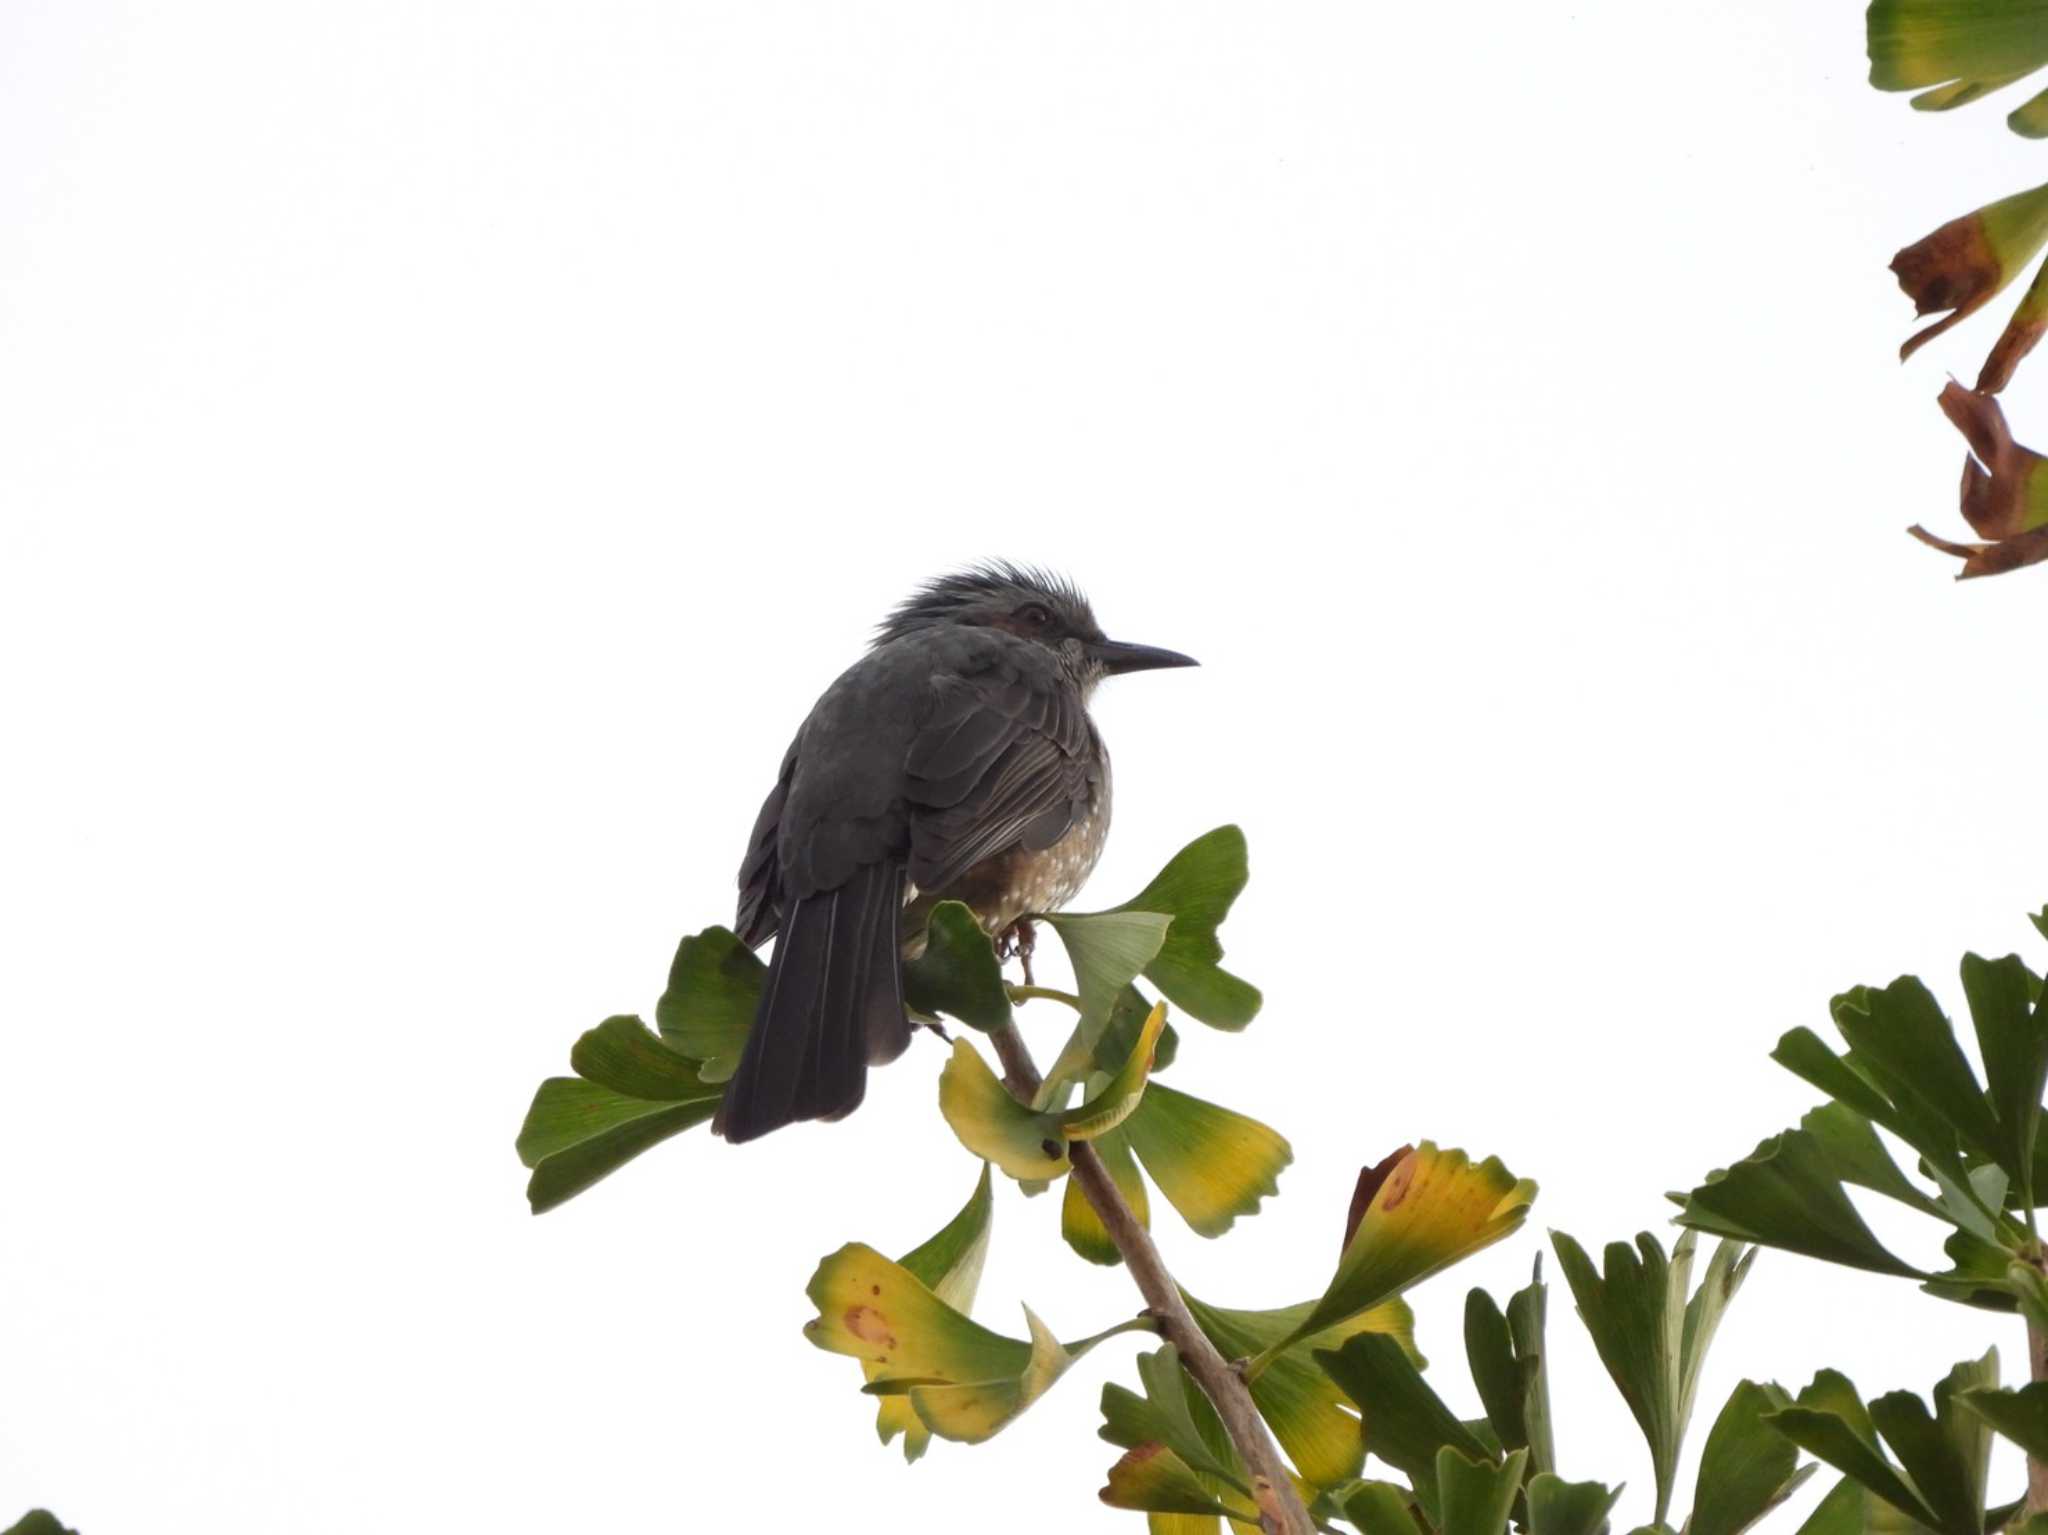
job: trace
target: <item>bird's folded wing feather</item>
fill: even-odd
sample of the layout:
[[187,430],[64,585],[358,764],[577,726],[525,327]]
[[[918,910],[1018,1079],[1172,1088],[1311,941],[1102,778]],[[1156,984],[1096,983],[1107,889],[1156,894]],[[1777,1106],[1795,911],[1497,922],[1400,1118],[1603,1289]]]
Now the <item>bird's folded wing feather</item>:
[[1005,666],[969,675],[936,679],[937,700],[912,743],[905,765],[905,796],[910,809],[910,878],[922,890],[944,889],[983,859],[1020,845],[1036,851],[1057,842],[1087,805],[1099,769],[1081,696],[1053,675],[1031,676]]

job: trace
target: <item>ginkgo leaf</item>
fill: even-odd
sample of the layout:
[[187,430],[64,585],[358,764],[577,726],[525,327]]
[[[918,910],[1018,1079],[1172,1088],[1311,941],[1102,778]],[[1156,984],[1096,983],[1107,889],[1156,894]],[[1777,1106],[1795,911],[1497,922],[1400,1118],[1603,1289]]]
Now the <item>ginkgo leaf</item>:
[[1036,1111],[1013,1097],[966,1038],[957,1039],[940,1079],[939,1107],[956,1135],[967,1148],[1017,1179],[1049,1179],[1069,1171],[1068,1146],[1071,1141],[1094,1139],[1126,1122],[1144,1094],[1154,1046],[1165,1021],[1163,1003],[1154,1009],[1123,1067],[1096,1093],[1074,1109]]
[[1490,1448],[1439,1397],[1395,1339],[1364,1332],[1349,1339],[1341,1348],[1315,1350],[1314,1361],[1359,1409],[1367,1453],[1409,1477],[1419,1501],[1434,1523],[1439,1513],[1438,1452],[1447,1447],[1470,1459],[1488,1458]]
[[1528,1535],[1602,1535],[1609,1527],[1609,1517],[1624,1488],[1617,1486],[1611,1489],[1595,1482],[1568,1483],[1550,1471],[1534,1474],[1527,1485]]
[[[899,1260],[901,1267],[926,1286],[944,1304],[965,1316],[971,1313],[989,1243],[993,1199],[989,1166],[984,1162],[973,1194],[957,1215],[944,1228]],[[884,1396],[878,1409],[877,1432],[885,1446],[899,1433],[903,1434],[905,1460],[913,1462],[924,1454],[933,1435],[912,1409],[907,1395]],[[862,1363],[869,1382],[883,1377],[889,1366]]]
[[[1070,1247],[1087,1261],[1111,1267],[1122,1262],[1122,1256],[1079,1181],[1069,1179],[1063,1196],[1062,1235]],[[1099,1156],[1140,1226],[1150,1228],[1149,1193],[1126,1138],[1129,1123],[1125,1127],[1097,1138],[1094,1144]],[[1153,1086],[1147,1088],[1147,1099],[1160,1090]]]
[[1336,1272],[1326,1292],[1294,1334],[1252,1360],[1247,1372],[1255,1378],[1279,1349],[1398,1295],[1406,1288],[1519,1229],[1537,1190],[1533,1180],[1516,1179],[1495,1157],[1474,1165],[1462,1150],[1442,1150],[1426,1140],[1367,1173],[1377,1181],[1347,1238]]
[[993,944],[971,911],[962,901],[939,902],[930,915],[922,951],[903,965],[904,996],[909,1005],[927,1013],[944,1014],[983,1031],[994,1030],[1011,1022],[1014,1013]]
[[1216,932],[1248,878],[1246,843],[1241,828],[1229,824],[1209,832],[1182,849],[1138,895],[1114,911],[1161,913],[1173,919],[1162,946],[1142,972],[1180,1010],[1212,1027],[1242,1029],[1257,1013],[1262,1002],[1258,989],[1220,967],[1223,950]]
[[[1971,1393],[1997,1385],[1997,1356],[1995,1348],[1979,1360],[1960,1363],[1934,1389],[1934,1412],[1912,1392],[1892,1392],[1865,1405],[1848,1378],[1835,1371],[1822,1370],[1791,1405],[1765,1415],[1766,1422],[1911,1520],[1942,1535],[1980,1535],[1985,1526],[1984,1491],[1990,1440],[1989,1426],[1967,1406]],[[1896,1464],[1884,1453],[1887,1447],[1897,1458]]]
[[1438,1451],[1436,1472],[1440,1499],[1439,1529],[1442,1535],[1504,1535],[1523,1477],[1528,1452],[1518,1450],[1498,1463],[1486,1457],[1470,1457],[1447,1445]]
[[767,966],[727,928],[715,926],[681,940],[672,963],[666,989],[657,1005],[656,1024],[664,1041],[682,1055],[702,1063],[702,1080],[714,1083],[728,1080],[737,1066],[755,1015]]
[[1687,1227],[1736,1239],[1776,1247],[1879,1273],[1922,1279],[1925,1273],[1899,1259],[1880,1244],[1847,1197],[1821,1143],[1803,1131],[1789,1131],[1762,1141],[1750,1156],[1728,1168],[1710,1173],[1704,1183],[1684,1196],[1679,1221]]
[[534,1214],[543,1213],[586,1189],[654,1145],[713,1117],[723,1094],[723,1085],[704,1082],[696,1065],[665,1046],[637,1017],[615,1016],[582,1035],[570,1055],[579,1077],[547,1079],[536,1092],[515,1145],[523,1164],[534,1171],[526,1192]]
[[[1388,1336],[1413,1363],[1421,1360],[1415,1348],[1413,1314],[1406,1302],[1395,1298],[1281,1350],[1249,1384],[1253,1400],[1302,1478],[1317,1487],[1334,1487],[1357,1475],[1365,1447],[1357,1416],[1347,1407],[1344,1395],[1314,1358],[1316,1349],[1339,1349],[1350,1337],[1367,1332]],[[1314,1308],[1314,1300],[1271,1310],[1252,1311],[1213,1307],[1184,1292],[1183,1297],[1197,1325],[1226,1359],[1248,1358],[1261,1353],[1293,1333]]]
[[1546,1295],[1538,1256],[1531,1284],[1511,1297],[1505,1315],[1485,1290],[1476,1288],[1467,1293],[1464,1330],[1468,1365],[1494,1433],[1505,1449],[1529,1448],[1531,1475],[1554,1469],[1544,1338]]
[[1048,915],[1043,918],[1062,939],[1074,971],[1084,1025],[1092,1025],[1091,1041],[1107,1022],[1122,991],[1135,980],[1162,949],[1172,918],[1158,913],[1119,911],[1105,913]]
[[1791,1405],[1791,1398],[1778,1385],[1745,1381],[1739,1381],[1709,1431],[1699,1465],[1693,1509],[1686,1527],[1686,1535],[1740,1535],[1793,1494],[1817,1468],[1812,1462],[1800,1468],[1795,1444],[1768,1425],[1765,1415]]
[[993,1435],[1045,1393],[1073,1361],[1102,1339],[1140,1324],[1126,1324],[1072,1345],[1062,1345],[1026,1307],[1028,1341],[1010,1338],[985,1328],[939,1298],[917,1275],[863,1244],[854,1243],[823,1260],[806,1290],[819,1313],[804,1329],[814,1345],[873,1366],[865,1391],[874,1396],[906,1395],[917,1418],[937,1437],[976,1443]]
[[1154,1083],[1123,1129],[1131,1147],[1163,1196],[1195,1231],[1208,1238],[1222,1235],[1241,1216],[1256,1213],[1263,1198],[1278,1193],[1277,1176],[1293,1159],[1286,1139],[1256,1119]]
[[1705,1353],[1723,1310],[1743,1280],[1755,1251],[1730,1240],[1719,1244],[1697,1292],[1689,1292],[1692,1259],[1697,1237],[1687,1230],[1668,1259],[1653,1235],[1640,1233],[1634,1248],[1618,1241],[1605,1247],[1603,1270],[1597,1272],[1582,1248],[1565,1233],[1551,1232],[1552,1242],[1581,1316],[1601,1358],[1643,1432],[1650,1449],[1656,1484],[1655,1521],[1662,1524],[1668,1513],[1678,1461]]

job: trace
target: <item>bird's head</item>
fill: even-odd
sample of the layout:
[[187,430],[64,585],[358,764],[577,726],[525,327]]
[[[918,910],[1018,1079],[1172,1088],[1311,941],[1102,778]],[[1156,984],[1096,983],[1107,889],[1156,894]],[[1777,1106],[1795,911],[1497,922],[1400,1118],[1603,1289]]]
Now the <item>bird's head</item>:
[[1086,598],[1070,581],[1039,569],[994,561],[929,581],[898,606],[879,627],[874,644],[885,644],[920,631],[943,626],[988,627],[1051,649],[1078,682],[1087,687],[1104,676],[1143,670],[1197,665],[1192,658],[1171,650],[1107,639]]

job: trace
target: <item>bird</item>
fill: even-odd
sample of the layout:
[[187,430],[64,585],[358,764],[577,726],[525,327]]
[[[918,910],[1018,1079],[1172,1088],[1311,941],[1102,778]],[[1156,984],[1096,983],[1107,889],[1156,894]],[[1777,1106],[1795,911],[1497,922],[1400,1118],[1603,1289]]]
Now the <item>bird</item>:
[[1110,760],[1087,705],[1106,676],[1199,664],[1179,651],[1107,639],[1079,587],[1040,568],[993,560],[927,581],[886,615],[865,654],[824,690],[795,736],[753,828],[740,869],[735,935],[752,950],[774,940],[753,1023],[713,1126],[729,1142],[746,1142],[800,1120],[843,1118],[862,1103],[868,1068],[897,1058],[913,1035],[903,998],[902,959],[921,951],[930,914],[941,901],[963,901],[992,939],[1029,938],[1028,916],[1058,910],[1078,893],[1101,854],[1111,818]]

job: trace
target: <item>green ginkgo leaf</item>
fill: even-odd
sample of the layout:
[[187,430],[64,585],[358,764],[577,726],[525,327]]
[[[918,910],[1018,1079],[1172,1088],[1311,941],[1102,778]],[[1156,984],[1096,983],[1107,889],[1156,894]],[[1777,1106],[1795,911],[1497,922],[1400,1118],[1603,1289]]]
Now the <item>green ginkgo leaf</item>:
[[[1981,1359],[1960,1364],[1935,1388],[1933,1413],[1913,1392],[1894,1392],[1865,1405],[1852,1384],[1838,1372],[1822,1370],[1791,1405],[1764,1416],[1767,1423],[1917,1524],[1945,1535],[1980,1535],[1985,1526],[1983,1495],[1990,1441],[1989,1425],[1962,1400],[1975,1391],[1997,1385],[1996,1349]],[[1887,1446],[1897,1458],[1896,1464],[1884,1453]]]
[[1999,1138],[1994,1113],[1937,1001],[1917,977],[1902,976],[1884,988],[1858,987],[1834,999],[1831,1009],[1836,1025],[1851,1048],[1851,1063],[1891,1100],[1912,1142],[1924,1151],[1960,1141],[1965,1147],[1989,1159],[1999,1154]]
[[1339,1502],[1345,1517],[1364,1535],[1416,1535],[1425,1528],[1415,1508],[1415,1496],[1410,1489],[1379,1480],[1365,1480],[1346,1488]]
[[1475,1165],[1462,1150],[1443,1150],[1426,1141],[1367,1171],[1360,1190],[1370,1181],[1369,1199],[1349,1233],[1336,1272],[1326,1292],[1295,1333],[1253,1359],[1247,1371],[1255,1378],[1278,1350],[1393,1297],[1427,1277],[1512,1233],[1523,1223],[1536,1192],[1534,1181],[1516,1178],[1494,1157]]
[[1764,1416],[1790,1405],[1790,1396],[1775,1384],[1744,1381],[1737,1384],[1709,1431],[1700,1461],[1693,1509],[1686,1527],[1686,1535],[1740,1535],[1794,1493],[1817,1468],[1813,1463],[1799,1468],[1796,1446],[1767,1423]]
[[1620,1486],[1610,1488],[1595,1482],[1567,1482],[1550,1471],[1532,1475],[1527,1486],[1528,1535],[1603,1535],[1610,1527],[1609,1517],[1624,1488]]
[[1097,1138],[1121,1126],[1130,1116],[1144,1095],[1154,1047],[1165,1022],[1164,1004],[1157,1005],[1120,1071],[1081,1105],[1067,1110],[1035,1110],[1013,1098],[967,1038],[957,1039],[940,1079],[939,1106],[956,1135],[967,1148],[1017,1179],[1050,1179],[1069,1171],[1069,1142]]
[[[957,1215],[944,1228],[899,1260],[901,1267],[927,1287],[942,1303],[965,1316],[971,1313],[988,1249],[993,1202],[989,1166],[984,1162],[973,1194]],[[905,1461],[914,1462],[924,1454],[933,1435],[912,1409],[907,1394],[885,1396],[879,1406],[877,1424],[879,1438],[885,1446],[899,1433],[903,1435]],[[863,1370],[870,1382],[882,1377],[890,1367],[863,1362]]]
[[1257,988],[1219,967],[1223,952],[1217,930],[1248,879],[1247,847],[1241,829],[1231,824],[1211,831],[1183,848],[1139,895],[1114,910],[1121,912],[1163,913],[1173,920],[1162,947],[1143,972],[1177,1008],[1212,1027],[1242,1029],[1258,1012],[1262,998]]
[[1997,1125],[1998,1163],[2021,1189],[2020,1207],[2030,1209],[2034,1206],[2035,1158],[2044,1089],[2048,1089],[2048,1015],[2037,1004],[2041,983],[2014,954],[1992,962],[1970,953],[1961,961],[1961,977],[1988,1083],[1988,1097]]
[[1082,1023],[1090,1027],[1090,1044],[1108,1021],[1120,995],[1159,953],[1173,919],[1158,913],[1117,911],[1093,914],[1056,914],[1043,917],[1061,938],[1070,958],[1081,1006]]
[[1000,1028],[1012,1021],[1012,1007],[1000,965],[989,937],[965,903],[948,900],[937,905],[931,913],[921,953],[903,963],[904,998],[913,1007],[927,1013],[948,1015],[983,1032]]
[[1397,1340],[1379,1334],[1361,1333],[1334,1350],[1317,1350],[1312,1357],[1360,1411],[1367,1453],[1409,1477],[1421,1506],[1435,1524],[1440,1513],[1439,1451],[1448,1447],[1467,1459],[1490,1459],[1490,1449],[1435,1393]]
[[713,1117],[723,1095],[723,1085],[704,1082],[695,1064],[671,1051],[638,1018],[617,1015],[582,1035],[570,1055],[579,1077],[547,1079],[537,1090],[515,1145],[521,1160],[534,1173],[526,1190],[532,1212],[541,1214],[583,1191],[651,1147]]
[[1530,1285],[1512,1295],[1505,1315],[1484,1289],[1468,1291],[1464,1333],[1469,1368],[1495,1435],[1505,1449],[1529,1448],[1531,1476],[1554,1468],[1544,1338],[1546,1295],[1538,1256]]
[[[1316,1487],[1333,1488],[1358,1475],[1366,1447],[1358,1420],[1333,1380],[1316,1361],[1315,1350],[1336,1350],[1355,1335],[1368,1332],[1390,1337],[1414,1366],[1422,1361],[1415,1348],[1413,1312],[1406,1302],[1395,1298],[1282,1350],[1250,1383],[1252,1399],[1302,1478]],[[1291,1334],[1314,1308],[1314,1300],[1276,1309],[1251,1311],[1214,1307],[1184,1293],[1193,1320],[1227,1360],[1257,1356]]]
[[1503,1535],[1521,1486],[1528,1452],[1518,1450],[1498,1463],[1487,1457],[1470,1457],[1447,1445],[1438,1451],[1436,1473],[1440,1496],[1439,1535]]
[[757,1008],[767,966],[727,928],[715,926],[681,940],[672,963],[666,989],[657,1005],[656,1024],[664,1041],[685,1057],[701,1062],[704,1082],[726,1082],[736,1069]]
[[[2006,86],[2048,64],[2048,4],[2041,0],[1873,0],[1867,11],[1866,25],[1871,85],[1886,91],[1918,90],[1911,104],[1918,110],[1951,110]],[[2014,132],[2040,137],[2041,127],[2035,120],[2037,96],[2013,111],[2008,120]]]
[[1880,1273],[1924,1280],[1925,1274],[1884,1249],[1851,1203],[1824,1147],[1804,1131],[1788,1131],[1764,1140],[1750,1156],[1728,1168],[1710,1173],[1704,1183],[1683,1197],[1679,1223],[1704,1232],[1790,1251]]
[[1960,1391],[1955,1398],[1961,1405],[1981,1418],[2001,1435],[2016,1444],[2032,1459],[2048,1463],[2048,1381],[2033,1381],[2017,1389],[1973,1388]]
[[1616,1241],[1605,1248],[1603,1269],[1597,1272],[1583,1249],[1566,1233],[1551,1232],[1552,1243],[1582,1318],[1602,1360],[1640,1426],[1651,1453],[1656,1489],[1655,1520],[1662,1525],[1668,1513],[1677,1464],[1705,1354],[1724,1308],[1744,1279],[1755,1252],[1729,1240],[1719,1244],[1697,1292],[1688,1292],[1696,1235],[1684,1232],[1669,1259],[1653,1235],[1640,1233],[1635,1248]]
[[49,1511],[42,1509],[33,1509],[5,1531],[3,1535],[77,1535],[76,1531],[64,1525]]
[[1164,1197],[1194,1230],[1206,1237],[1221,1236],[1239,1217],[1256,1213],[1263,1198],[1278,1193],[1277,1176],[1293,1159],[1287,1139],[1257,1120],[1158,1084],[1153,1083],[1123,1129],[1130,1146]]
[[1105,1385],[1102,1401],[1104,1423],[1099,1435],[1115,1445],[1133,1449],[1153,1441],[1161,1444],[1208,1483],[1249,1498],[1252,1486],[1243,1466],[1206,1397],[1194,1385],[1181,1364],[1177,1348],[1170,1344],[1136,1358],[1142,1393],[1134,1393],[1115,1383]]

